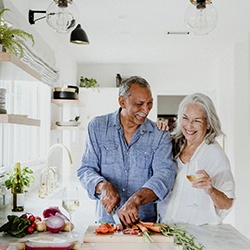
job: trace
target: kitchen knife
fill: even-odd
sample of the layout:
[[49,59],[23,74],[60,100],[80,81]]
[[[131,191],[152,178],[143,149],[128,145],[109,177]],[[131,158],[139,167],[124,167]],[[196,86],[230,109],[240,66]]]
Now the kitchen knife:
[[114,223],[118,225],[122,225],[122,224],[119,217],[117,209],[113,209],[111,213],[112,216],[114,221],[116,222]]

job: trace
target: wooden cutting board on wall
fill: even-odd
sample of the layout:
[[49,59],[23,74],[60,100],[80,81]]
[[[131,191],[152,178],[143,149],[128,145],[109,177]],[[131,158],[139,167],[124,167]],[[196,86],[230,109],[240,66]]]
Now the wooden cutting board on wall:
[[[87,243],[109,242],[118,243],[127,242],[136,243],[145,242],[146,238],[143,236],[124,234],[122,233],[124,232],[116,232],[113,234],[109,234],[105,235],[97,234],[95,233],[95,229],[99,226],[95,225],[90,225],[87,229],[84,236],[83,241]],[[167,237],[163,235],[160,233],[156,233],[152,235],[150,235],[153,240],[157,243],[168,242],[173,243],[175,238],[171,237]]]

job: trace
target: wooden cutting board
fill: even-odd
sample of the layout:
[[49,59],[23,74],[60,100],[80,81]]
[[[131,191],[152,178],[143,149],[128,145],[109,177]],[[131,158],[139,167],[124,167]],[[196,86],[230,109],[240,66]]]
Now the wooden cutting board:
[[[97,225],[90,225],[87,229],[84,236],[83,241],[87,243],[109,242],[117,243],[126,242],[138,243],[143,242],[146,240],[144,236],[132,235],[127,234],[123,234],[123,232],[116,232],[113,234],[104,235],[98,234],[95,233],[95,229],[99,226]],[[154,241],[155,242],[159,243],[164,242],[174,242],[174,238],[172,237],[167,237],[163,235],[160,233],[156,233],[152,235],[151,236],[151,237]]]

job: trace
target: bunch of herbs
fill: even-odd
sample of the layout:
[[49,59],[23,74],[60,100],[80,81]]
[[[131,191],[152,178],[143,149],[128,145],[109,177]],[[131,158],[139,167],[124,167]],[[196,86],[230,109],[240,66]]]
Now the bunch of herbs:
[[[33,172],[29,167],[25,166],[25,167],[21,169],[21,178],[24,186],[26,187],[30,187],[31,183],[34,183],[35,181],[35,179],[33,175]],[[7,189],[11,189],[15,178],[16,172],[16,165],[15,165],[12,170],[11,172],[7,173],[8,178],[5,182],[5,187],[6,185]],[[26,188],[25,191],[26,192],[28,192]]]

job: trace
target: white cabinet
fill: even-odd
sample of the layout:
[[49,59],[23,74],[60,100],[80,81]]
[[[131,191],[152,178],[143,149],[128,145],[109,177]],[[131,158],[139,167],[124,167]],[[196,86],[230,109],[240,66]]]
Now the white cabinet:
[[118,99],[118,93],[119,89],[114,87],[109,88],[107,87],[105,88],[81,88],[79,89],[80,111],[80,120],[84,127],[86,128],[89,121],[96,116],[105,114],[113,112],[119,108]]
[[[118,100],[118,88],[79,88],[79,105],[78,109],[80,118],[79,120],[81,123],[78,130],[63,130],[63,141],[66,145],[70,145],[70,150],[73,155],[73,167],[72,172],[75,173],[77,168],[79,167],[84,147],[88,124],[91,119],[97,116],[109,113],[116,111],[119,107]],[[72,110],[69,108],[68,112],[72,114]]]

